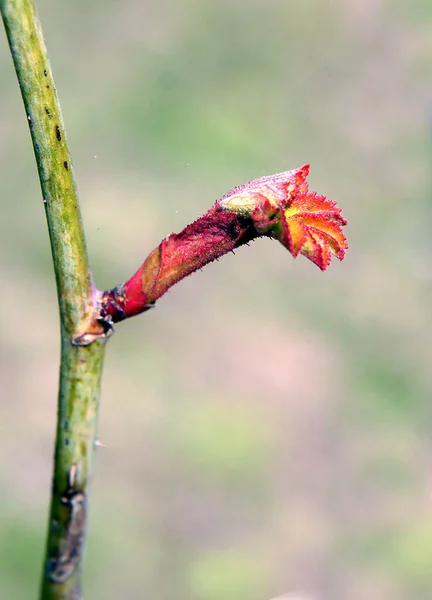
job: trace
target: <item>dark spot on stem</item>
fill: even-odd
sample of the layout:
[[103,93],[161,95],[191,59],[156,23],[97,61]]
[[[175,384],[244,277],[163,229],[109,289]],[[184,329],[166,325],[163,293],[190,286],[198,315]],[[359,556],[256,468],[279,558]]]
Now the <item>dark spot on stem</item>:
[[47,75],[47,71],[45,68],[44,73],[45,78]]
[[70,443],[70,442],[69,438],[65,438],[65,444],[67,447]]
[[68,431],[69,429],[69,422],[70,421],[66,420],[65,419],[64,426],[65,431]]
[[49,89],[51,87],[48,85],[46,85],[46,88]]
[[60,130],[59,125],[56,125],[55,129],[56,133],[57,140],[60,142],[61,140],[62,139]]
[[87,447],[84,441],[80,442],[80,451],[82,456],[85,457],[87,456]]
[[64,163],[64,167],[67,171],[68,169],[68,162],[66,161],[64,161],[63,165]]

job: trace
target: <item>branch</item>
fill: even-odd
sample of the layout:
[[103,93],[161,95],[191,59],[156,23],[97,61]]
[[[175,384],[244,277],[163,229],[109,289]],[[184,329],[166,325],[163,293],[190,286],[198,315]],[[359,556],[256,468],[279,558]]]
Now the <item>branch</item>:
[[58,405],[58,416],[51,504],[45,564],[41,596],[42,600],[76,600],[81,598],[81,563],[86,527],[88,484],[95,441],[104,347],[103,339],[88,347],[74,347],[70,341],[86,326],[94,311],[97,295],[90,272],[71,158],[66,138],[60,107],[36,9],[33,0],[0,0],[0,8],[23,99],[35,154],[48,226],[56,280],[60,314],[62,347]]
[[279,240],[294,257],[303,254],[324,271],[333,257],[343,260],[347,244],[341,228],[347,223],[336,204],[308,189],[307,178],[309,166],[262,178],[234,189],[214,204],[208,212],[177,234],[171,234],[152,251],[137,272],[124,284],[104,293],[95,290],[89,268],[71,161],[54,84],[33,0],[0,0],[0,6],[23,97],[33,142],[47,217],[57,284],[62,336],[62,355],[54,475],[46,560],[42,588],[42,600],[80,600],[82,596],[80,579],[82,555],[86,529],[88,486],[95,440],[104,345],[114,323],[148,310],[172,286],[201,267],[255,238],[264,236]]

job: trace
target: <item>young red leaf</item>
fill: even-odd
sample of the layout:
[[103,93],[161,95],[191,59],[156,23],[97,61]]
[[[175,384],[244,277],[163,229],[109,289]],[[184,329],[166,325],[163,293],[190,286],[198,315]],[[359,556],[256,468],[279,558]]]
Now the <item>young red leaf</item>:
[[327,268],[333,255],[342,260],[348,245],[341,226],[347,225],[341,211],[333,201],[309,191],[307,181],[309,164],[298,169],[264,177],[234,189],[218,201],[223,210],[230,210],[251,218],[256,230],[264,234],[273,234],[295,257],[300,253],[306,256],[323,270]]

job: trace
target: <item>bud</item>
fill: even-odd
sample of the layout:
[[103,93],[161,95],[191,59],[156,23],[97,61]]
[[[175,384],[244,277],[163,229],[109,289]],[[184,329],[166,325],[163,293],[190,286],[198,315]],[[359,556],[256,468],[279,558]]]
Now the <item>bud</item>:
[[211,207],[209,211],[177,234],[171,234],[152,251],[139,269],[126,283],[100,295],[96,318],[88,329],[73,342],[79,344],[90,343],[99,337],[108,335],[114,323],[148,310],[171,287],[185,277],[212,261],[258,237],[264,236],[278,239],[295,258],[301,253],[323,270],[329,266],[332,256],[342,260],[348,245],[341,228],[347,223],[336,204],[325,197],[308,190],[309,164],[296,169],[261,178],[235,188],[226,194]]

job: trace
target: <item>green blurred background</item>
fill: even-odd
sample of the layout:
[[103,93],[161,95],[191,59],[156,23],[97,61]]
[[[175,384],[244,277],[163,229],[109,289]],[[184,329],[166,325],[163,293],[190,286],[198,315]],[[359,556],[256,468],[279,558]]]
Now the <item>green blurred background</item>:
[[[311,163],[310,187],[337,201],[348,220],[349,251],[343,264],[335,261],[325,275],[304,258],[294,261],[281,245],[264,239],[225,258],[177,286],[147,314],[120,325],[107,350],[99,435],[108,448],[97,451],[85,572],[86,598],[181,600],[267,600],[280,595],[303,600],[430,600],[432,596],[432,280],[431,133],[432,3],[428,0],[253,0],[39,1],[39,9],[74,158],[90,255],[98,288],[108,288],[127,279],[164,235],[181,229],[232,187],[257,177]],[[56,298],[43,208],[25,115],[4,35],[0,35],[0,240],[3,307],[0,313],[0,596],[6,600],[36,599],[45,538],[55,422],[59,350]]]

